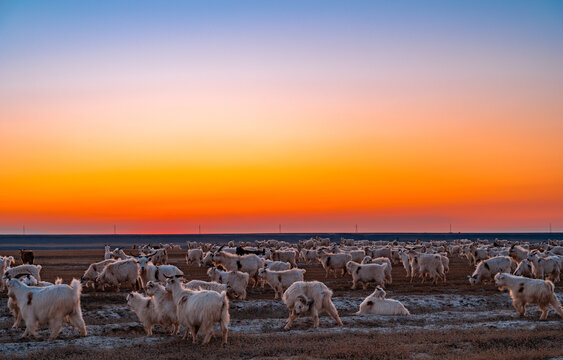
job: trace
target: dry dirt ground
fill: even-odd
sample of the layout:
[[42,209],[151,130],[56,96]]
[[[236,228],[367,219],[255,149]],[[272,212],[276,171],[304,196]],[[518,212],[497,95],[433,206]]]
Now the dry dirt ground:
[[[412,314],[411,316],[355,316],[359,303],[374,290],[351,290],[351,276],[325,279],[324,270],[318,265],[299,265],[307,269],[305,280],[322,280],[334,291],[333,300],[345,325],[339,328],[330,317],[322,315],[319,328],[313,329],[310,317],[302,317],[296,321],[291,331],[282,330],[289,312],[280,300],[274,300],[274,293],[269,287],[250,289],[248,299],[231,301],[230,309],[231,321],[228,346],[222,347],[218,336],[208,345],[194,345],[189,341],[182,341],[180,336],[167,336],[157,325],[154,336],[146,337],[135,315],[126,305],[126,292],[95,292],[86,288],[82,297],[82,308],[89,336],[81,338],[74,328],[67,326],[56,341],[47,341],[48,329],[41,330],[42,339],[19,339],[24,329],[11,329],[13,319],[6,305],[6,293],[0,293],[0,358],[46,359],[75,358],[91,360],[122,357],[133,358],[207,358],[253,358],[257,359],[280,358],[304,359],[315,358],[433,358],[519,359],[563,357],[563,320],[552,311],[547,321],[539,321],[539,310],[531,305],[525,317],[519,319],[512,307],[508,292],[501,293],[491,284],[470,287],[466,277],[473,269],[464,259],[452,258],[447,283],[435,285],[418,281],[412,284],[406,280],[404,270],[400,264],[393,265],[393,282],[387,289],[388,297],[402,301]],[[50,250],[36,252],[36,263],[42,264],[42,280],[52,281],[60,275],[66,284],[74,277],[80,277],[90,263],[103,259],[103,250],[82,250],[76,251]],[[206,269],[185,265],[183,250],[170,253],[170,263],[180,267],[187,275],[187,279],[207,279]],[[563,301],[563,287],[560,282],[556,288],[559,298]]]

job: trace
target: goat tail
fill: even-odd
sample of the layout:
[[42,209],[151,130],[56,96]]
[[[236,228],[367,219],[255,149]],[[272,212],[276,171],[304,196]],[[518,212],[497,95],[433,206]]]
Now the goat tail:
[[75,301],[79,303],[82,290],[82,285],[80,281],[76,279],[72,278],[74,279],[71,282],[70,286],[73,290],[73,293]]
[[229,300],[225,291],[221,291],[222,300],[221,317],[221,321],[226,328],[229,325],[230,321],[229,306]]

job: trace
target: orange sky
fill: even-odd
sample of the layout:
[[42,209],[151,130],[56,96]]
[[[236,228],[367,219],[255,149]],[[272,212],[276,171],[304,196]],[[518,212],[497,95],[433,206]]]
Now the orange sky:
[[[116,38],[94,34],[95,46],[59,34],[54,15],[46,30],[26,28],[15,20],[22,8],[3,14],[8,21],[0,31],[0,53],[11,53],[0,57],[0,143],[0,233],[20,232],[23,224],[32,233],[110,233],[115,223],[121,233],[192,233],[200,223],[204,232],[276,232],[280,222],[286,232],[352,231],[357,222],[361,231],[447,231],[451,222],[455,231],[546,231],[552,222],[554,231],[563,230],[563,95],[562,45],[547,41],[544,35],[563,28],[562,21],[524,24],[510,39],[498,34],[473,33],[471,27],[455,26],[445,20],[439,29],[429,29],[416,41],[401,33],[390,43],[394,22],[364,24],[375,28],[373,35],[362,37],[361,24],[349,34],[330,27],[329,17],[316,19],[327,30],[302,37],[291,35],[274,43],[270,37],[279,35],[274,24],[262,34],[243,28],[240,32],[204,33],[206,40],[180,41],[180,36],[144,43],[130,34],[118,34]],[[37,41],[43,31],[52,32],[52,47]],[[86,36],[89,29],[73,22],[76,32]],[[447,39],[448,29],[458,35]]]

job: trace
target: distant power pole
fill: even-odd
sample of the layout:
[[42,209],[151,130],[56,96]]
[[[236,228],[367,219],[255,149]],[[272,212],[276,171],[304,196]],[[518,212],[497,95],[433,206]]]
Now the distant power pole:
[[358,224],[355,224],[355,232],[358,233]]
[[279,233],[282,233],[281,223],[280,225],[279,223]]
[[114,235],[116,235],[116,224],[114,224]]
[[449,232],[452,233],[452,226],[450,222],[449,227]]
[[552,225],[550,222],[549,227],[549,233],[552,233]]
[[201,234],[201,224],[198,224],[198,233]]

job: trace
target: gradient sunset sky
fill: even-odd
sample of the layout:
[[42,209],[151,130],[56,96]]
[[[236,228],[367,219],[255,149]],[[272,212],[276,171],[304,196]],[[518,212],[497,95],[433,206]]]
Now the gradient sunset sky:
[[563,1],[255,1],[202,1],[198,3],[179,1],[17,1],[0,1],[0,233],[21,233],[24,224],[28,233],[112,233],[115,223],[119,233],[196,233],[200,223],[204,233],[277,232],[280,222],[284,232],[352,232],[356,223],[362,232],[448,232],[450,222],[454,231],[548,231],[563,231]]

